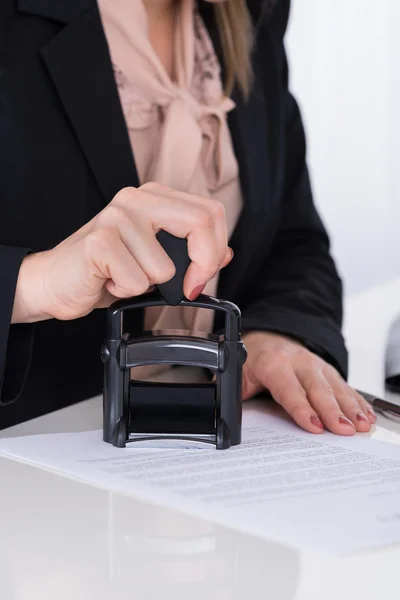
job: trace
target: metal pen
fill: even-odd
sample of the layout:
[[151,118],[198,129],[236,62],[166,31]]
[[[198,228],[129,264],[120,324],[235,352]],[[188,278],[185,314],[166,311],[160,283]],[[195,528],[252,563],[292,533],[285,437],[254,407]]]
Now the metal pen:
[[396,404],[387,400],[382,399],[372,394],[371,394],[358,390],[357,391],[360,395],[365,398],[375,411],[381,414],[394,421],[400,421],[400,404]]

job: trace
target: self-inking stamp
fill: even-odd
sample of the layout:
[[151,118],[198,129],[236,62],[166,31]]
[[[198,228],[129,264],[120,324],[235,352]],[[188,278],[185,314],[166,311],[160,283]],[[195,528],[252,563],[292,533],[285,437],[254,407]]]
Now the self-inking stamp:
[[[120,448],[137,441],[145,440],[178,439],[214,444],[217,449],[225,449],[241,443],[242,421],[242,368],[246,358],[246,350],[240,336],[241,316],[239,308],[233,303],[202,294],[194,301],[187,301],[183,293],[183,280],[190,261],[187,249],[187,240],[177,238],[164,231],[157,233],[158,240],[173,261],[176,269],[175,276],[167,283],[156,286],[156,290],[141,296],[117,301],[108,308],[106,339],[100,354],[104,365],[103,417],[103,441]],[[152,332],[145,333],[137,339],[124,330],[124,317],[128,311],[144,309],[148,307],[168,305],[208,309],[223,312],[225,326],[222,334],[199,337],[184,335],[156,335]],[[131,380],[131,367],[156,364],[172,365],[203,368],[213,376],[208,383],[163,383]]]

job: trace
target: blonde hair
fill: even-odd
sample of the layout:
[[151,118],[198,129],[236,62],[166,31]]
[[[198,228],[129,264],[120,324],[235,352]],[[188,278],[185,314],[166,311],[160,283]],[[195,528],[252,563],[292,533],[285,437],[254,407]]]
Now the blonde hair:
[[226,71],[225,86],[225,93],[229,96],[236,82],[244,96],[248,97],[250,91],[252,80],[251,55],[253,36],[251,18],[247,6],[246,0],[227,0],[224,2],[217,3],[214,7],[225,64]]

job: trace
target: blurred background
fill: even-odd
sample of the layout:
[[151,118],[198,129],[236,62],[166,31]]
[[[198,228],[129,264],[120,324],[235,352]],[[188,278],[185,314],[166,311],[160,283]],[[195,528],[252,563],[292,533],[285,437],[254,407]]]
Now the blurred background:
[[352,295],[400,276],[400,92],[399,60],[400,56],[400,1],[394,0],[292,0],[292,11],[286,44],[291,71],[291,87],[300,105],[305,123],[308,142],[308,158],[316,203],[330,232],[335,255],[345,284],[345,295]]

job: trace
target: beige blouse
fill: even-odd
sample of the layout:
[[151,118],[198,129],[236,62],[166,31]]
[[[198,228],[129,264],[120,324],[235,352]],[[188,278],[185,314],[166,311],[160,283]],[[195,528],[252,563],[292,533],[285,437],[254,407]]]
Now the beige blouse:
[[[217,200],[223,203],[226,211],[228,235],[231,236],[242,208],[242,202],[237,165],[226,120],[227,113],[235,108],[233,101],[224,96],[218,61],[208,33],[196,8],[196,0],[182,0],[177,6],[174,47],[174,71],[177,79],[172,81],[149,41],[147,15],[142,0],[98,0],[99,7],[107,40],[139,178],[141,184],[151,181],[161,183],[182,191]],[[176,307],[154,308],[146,310],[144,326],[146,330],[172,330],[192,334],[212,331],[214,312],[203,309]],[[134,370],[134,378],[149,379],[163,368],[156,367],[141,367]],[[207,284],[204,293],[215,296],[218,280],[217,276]]]

